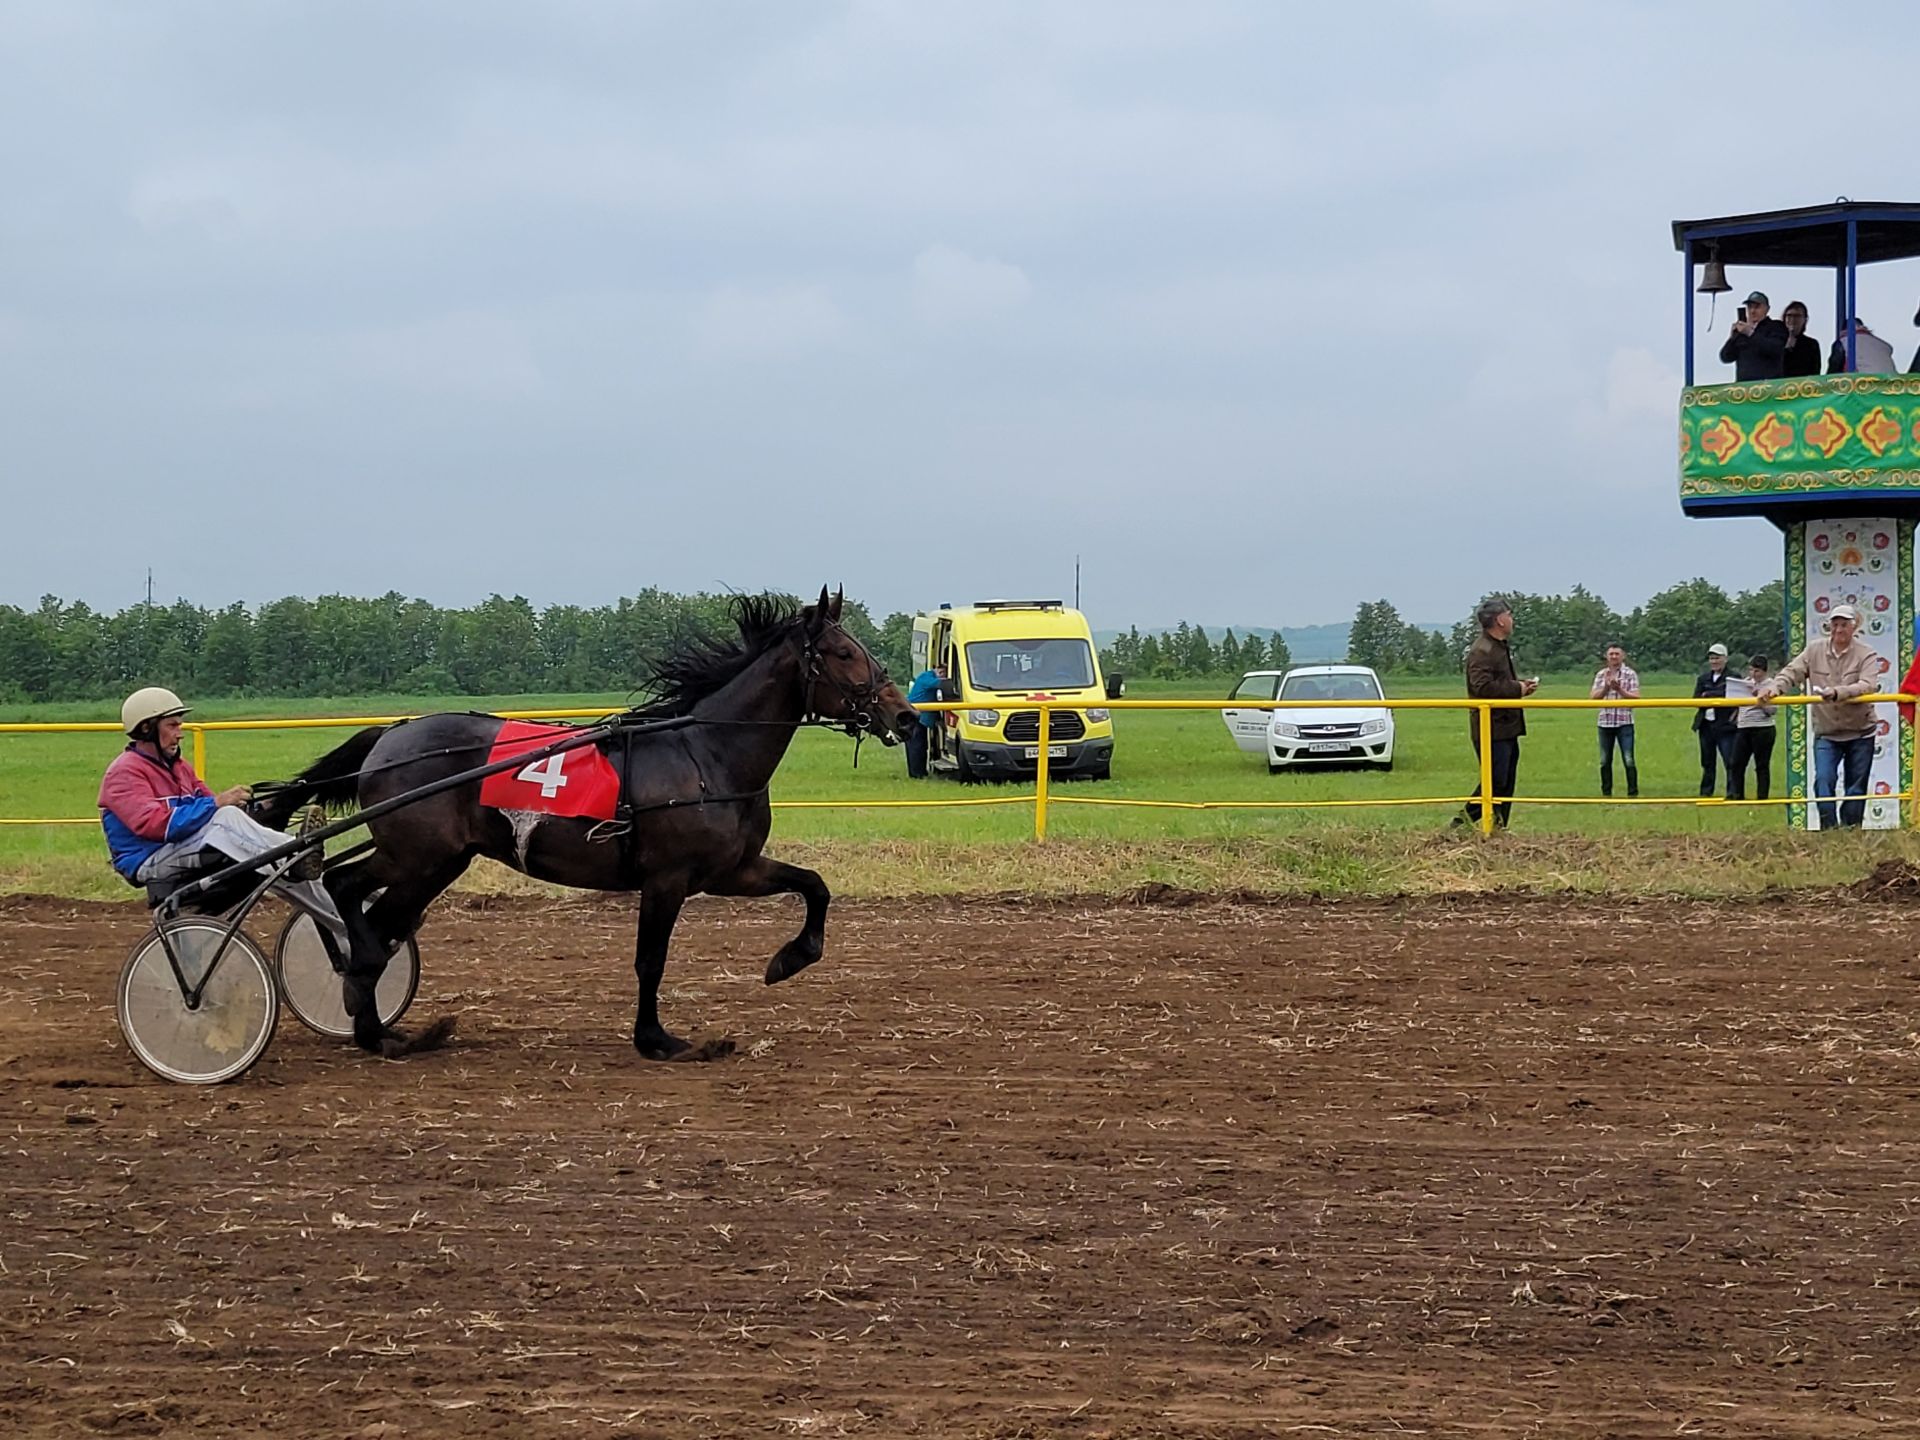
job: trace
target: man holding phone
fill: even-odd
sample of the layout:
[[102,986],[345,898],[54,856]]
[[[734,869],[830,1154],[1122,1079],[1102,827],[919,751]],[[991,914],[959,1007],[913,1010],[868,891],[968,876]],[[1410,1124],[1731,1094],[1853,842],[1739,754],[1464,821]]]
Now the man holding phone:
[[1785,324],[1769,317],[1770,301],[1764,293],[1757,290],[1749,294],[1720,352],[1720,361],[1734,365],[1736,382],[1760,381],[1783,378],[1785,371],[1785,357],[1789,335]]
[[[1628,798],[1638,798],[1638,777],[1635,755],[1635,710],[1617,704],[1598,710],[1597,715],[1599,742],[1599,774],[1602,797],[1613,795],[1613,756],[1617,748],[1624,766]],[[1605,651],[1605,665],[1596,673],[1590,693],[1593,699],[1618,701],[1640,698],[1640,685],[1636,670],[1627,664],[1624,648],[1618,644],[1610,644]]]

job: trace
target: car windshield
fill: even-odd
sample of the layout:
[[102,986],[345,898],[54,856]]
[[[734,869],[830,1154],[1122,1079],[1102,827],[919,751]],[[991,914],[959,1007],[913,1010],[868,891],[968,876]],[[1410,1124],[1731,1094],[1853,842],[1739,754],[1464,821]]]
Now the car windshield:
[[1275,698],[1280,677],[1276,675],[1257,675],[1243,678],[1228,698],[1233,699],[1258,701],[1271,700]]
[[1289,675],[1279,698],[1290,700],[1341,700],[1345,701],[1376,700],[1383,698],[1377,679],[1369,674],[1342,673],[1317,675]]
[[993,691],[1022,691],[1088,688],[1094,684],[1093,659],[1088,641],[1076,637],[1028,640],[997,640],[972,642],[964,646],[969,680],[974,689]]

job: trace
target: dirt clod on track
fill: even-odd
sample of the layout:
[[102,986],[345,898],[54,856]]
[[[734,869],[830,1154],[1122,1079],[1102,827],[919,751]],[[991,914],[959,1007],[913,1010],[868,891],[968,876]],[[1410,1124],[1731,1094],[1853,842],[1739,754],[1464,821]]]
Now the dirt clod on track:
[[1911,900],[1920,896],[1920,869],[1905,861],[1891,859],[1880,862],[1870,875],[1855,883],[1849,892],[1860,897],[1887,900]]
[[709,1064],[647,1064],[630,1049],[632,910],[617,901],[453,901],[429,918],[413,1024],[457,1014],[451,1048],[390,1064],[320,1040],[286,1017],[265,1059],[240,1083],[200,1091],[148,1077],[116,1034],[112,984],[146,920],[135,907],[0,900],[0,1435],[567,1436],[1912,1436],[1920,1432],[1920,939],[1911,901],[1838,896],[1782,903],[851,904],[835,907],[823,962],[771,989],[760,974],[800,915],[784,902],[696,902],[682,917],[662,1004],[670,1028],[714,1047]]

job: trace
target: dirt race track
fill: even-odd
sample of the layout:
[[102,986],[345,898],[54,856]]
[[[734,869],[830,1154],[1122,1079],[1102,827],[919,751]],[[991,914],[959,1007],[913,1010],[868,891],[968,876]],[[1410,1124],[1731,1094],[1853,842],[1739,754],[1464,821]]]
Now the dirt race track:
[[799,920],[796,902],[696,902],[682,919],[663,1008],[681,1034],[736,1038],[731,1059],[651,1066],[629,1049],[631,913],[625,903],[461,900],[441,907],[421,935],[426,975],[411,1020],[458,1014],[454,1048],[389,1064],[325,1043],[284,1015],[273,1048],[242,1082],[202,1091],[150,1079],[119,1042],[111,1002],[119,961],[146,923],[137,908],[0,899],[0,1358],[0,1435],[440,1436],[1920,1435],[1920,907],[1842,896],[1749,906],[1533,902],[1078,905],[920,902],[837,906],[823,963],[771,990],[758,974]]

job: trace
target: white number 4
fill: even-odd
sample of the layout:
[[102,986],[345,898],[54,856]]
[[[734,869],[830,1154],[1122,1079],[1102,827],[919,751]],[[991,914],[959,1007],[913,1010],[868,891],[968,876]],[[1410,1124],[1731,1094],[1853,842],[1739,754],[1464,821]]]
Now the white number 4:
[[563,772],[563,765],[568,753],[563,751],[552,755],[543,760],[525,767],[516,773],[515,779],[538,784],[543,798],[553,799],[568,782],[568,778]]

